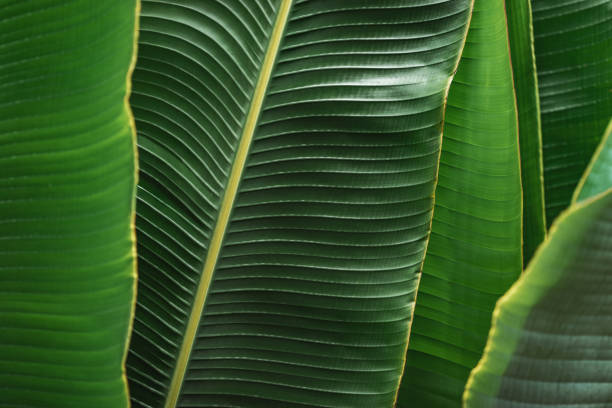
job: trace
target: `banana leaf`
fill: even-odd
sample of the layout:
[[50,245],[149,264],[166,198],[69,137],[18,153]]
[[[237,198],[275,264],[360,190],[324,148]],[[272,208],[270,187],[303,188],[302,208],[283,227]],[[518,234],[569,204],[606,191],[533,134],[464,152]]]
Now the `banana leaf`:
[[252,407],[392,407],[397,391],[423,255],[429,231],[440,148],[444,101],[465,36],[471,1],[355,0],[259,0],[245,1],[189,0],[142,1],[138,62],[134,74],[132,104],[136,120],[141,165],[137,207],[139,281],[137,310],[127,366],[133,407],[247,406]]
[[522,271],[522,205],[517,114],[513,84],[504,5],[501,1],[476,0],[464,51],[449,92],[432,229],[425,259],[405,368],[397,407],[460,407],[462,394],[471,369],[477,364],[485,345],[495,302],[512,284]]
[[135,267],[133,219],[135,184],[135,141],[127,99],[129,70],[133,57],[137,2],[124,0],[74,1],[32,0],[0,2],[0,206],[0,407],[75,408],[120,408],[129,406],[126,380],[123,367],[134,299]]

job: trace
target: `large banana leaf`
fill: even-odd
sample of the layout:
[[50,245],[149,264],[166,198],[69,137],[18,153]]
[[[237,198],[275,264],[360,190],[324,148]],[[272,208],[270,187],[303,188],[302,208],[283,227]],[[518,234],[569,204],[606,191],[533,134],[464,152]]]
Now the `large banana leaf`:
[[612,8],[609,0],[533,0],[533,18],[536,58],[542,119],[545,191],[547,219],[549,224],[568,205],[577,183],[600,140],[601,136],[612,113],[612,98],[610,92],[612,88]]
[[123,366],[134,295],[134,249],[132,222],[135,171],[133,131],[126,97],[128,72],[133,55],[136,2],[127,0],[69,1],[49,0],[2,1],[0,6],[0,215],[0,407],[120,408],[129,406]]
[[542,152],[542,140],[540,118],[540,112],[534,51],[531,6],[531,0],[510,0],[505,2],[506,9],[511,59],[517,104],[519,131],[521,168],[523,197],[523,261],[526,265],[541,242],[545,239],[547,226],[545,215],[545,209]]
[[273,0],[160,0],[143,2],[138,62],[134,77],[132,102],[138,130],[141,167],[138,201],[139,298],[127,367],[134,407],[391,407],[397,390],[417,283],[430,223],[440,144],[444,98],[464,39],[470,8],[470,1],[406,0]]
[[537,408],[545,405],[579,408],[606,407],[612,405],[612,371],[610,362],[612,346],[612,282],[609,274],[612,261],[612,201],[611,164],[612,146],[608,132],[595,160],[586,174],[583,190],[575,193],[582,201],[575,202],[553,224],[549,237],[539,249],[524,275],[498,303],[486,351],[477,368],[473,371],[464,396],[466,408],[497,407]]
[[431,236],[426,255],[404,373],[398,401],[398,407],[459,407],[465,384],[472,368],[477,364],[485,345],[495,301],[509,288],[522,271],[521,182],[516,112],[504,6],[502,1],[476,0],[465,47],[456,75],[450,87],[444,129],[444,135]]

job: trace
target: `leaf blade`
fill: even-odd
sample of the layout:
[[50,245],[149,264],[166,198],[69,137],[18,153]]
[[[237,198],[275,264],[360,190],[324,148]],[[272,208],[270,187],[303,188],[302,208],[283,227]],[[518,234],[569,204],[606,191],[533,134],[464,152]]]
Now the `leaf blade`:
[[[375,5],[362,1],[295,1],[255,135],[194,346],[178,405],[321,406],[391,406],[401,369],[413,293],[427,233],[437,159],[443,99],[464,33],[470,2],[412,2],[394,0]],[[134,104],[143,154],[139,234],[142,294],[135,324],[134,344],[128,362],[134,406],[159,406],[167,391],[168,367],[172,367],[193,292],[210,235],[236,140],[243,123],[263,46],[269,27],[250,26],[254,20],[265,26],[266,16],[273,15],[279,2],[240,3],[232,15],[221,2],[154,2],[144,2],[141,63],[136,69]],[[188,97],[180,108],[196,119],[195,104],[212,119],[187,120],[183,113],[168,106],[154,106],[153,91],[170,98],[170,92],[152,87],[153,78]],[[180,69],[153,60],[161,53],[178,56],[171,48],[183,50]],[[217,18],[207,26],[206,46],[192,47],[205,39],[197,32],[208,15]],[[161,24],[162,17],[174,16],[186,25]],[[197,104],[195,94],[177,84],[176,77],[199,92]],[[353,373],[350,379],[335,378],[330,373]],[[206,82],[199,83],[190,73],[194,69]],[[243,69],[236,68],[236,58],[246,61]],[[170,235],[163,231],[164,224],[173,227]],[[369,360],[376,366],[369,368],[360,361]],[[165,221],[155,221],[156,214],[164,214]],[[174,39],[189,38],[192,46]],[[197,142],[211,146],[201,150]]]
[[522,206],[517,114],[515,103],[504,6],[502,2],[489,2],[476,0],[464,51],[449,92],[432,230],[424,265],[406,364],[397,406],[458,407],[461,403],[461,396],[470,371],[477,363],[484,346],[495,302],[522,272]]
[[538,87],[533,44],[533,30],[530,0],[505,1],[507,15],[509,40],[511,53],[511,58],[517,103],[518,116],[524,216],[523,223],[524,242],[523,247],[523,261],[526,266],[539,244],[545,239],[547,230],[544,190],[542,148],[542,141]]
[[1,245],[0,270],[3,292],[0,308],[2,327],[0,331],[0,385],[3,405],[39,407],[128,407],[127,388],[123,365],[134,297],[135,269],[132,210],[135,184],[135,141],[127,99],[130,65],[133,59],[136,13],[136,1],[56,2],[42,1],[5,3],[0,9],[0,45],[2,49],[0,75],[3,79],[0,91],[0,142],[3,146],[0,169],[3,198],[0,204],[0,237]]

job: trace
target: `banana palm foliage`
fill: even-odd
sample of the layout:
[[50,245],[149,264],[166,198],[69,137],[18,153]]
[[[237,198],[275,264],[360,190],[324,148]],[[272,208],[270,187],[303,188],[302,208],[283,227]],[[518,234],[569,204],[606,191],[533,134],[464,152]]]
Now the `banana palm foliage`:
[[603,132],[612,115],[612,7],[605,0],[0,0],[0,407],[141,408],[209,407],[274,408],[339,407],[388,408],[584,406],[612,406],[609,307],[612,292],[606,272],[612,253],[609,239],[612,178],[612,124]]

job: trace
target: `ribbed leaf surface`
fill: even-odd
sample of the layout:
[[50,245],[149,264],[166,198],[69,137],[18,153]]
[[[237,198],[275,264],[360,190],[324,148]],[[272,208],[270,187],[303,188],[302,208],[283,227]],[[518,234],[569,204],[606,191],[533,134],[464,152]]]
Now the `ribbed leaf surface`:
[[531,0],[507,0],[505,4],[507,15],[508,32],[517,105],[519,130],[521,171],[523,195],[523,261],[526,265],[541,242],[545,239],[547,226],[546,222],[542,154],[542,142],[539,100],[533,43],[533,34],[531,4]]
[[129,406],[123,365],[134,294],[134,246],[131,222],[135,179],[134,141],[126,99],[128,72],[133,52],[136,1],[123,0],[77,1],[34,0],[30,1],[0,1],[0,255],[0,407],[117,408]]
[[464,386],[471,370],[479,360],[485,344],[495,302],[510,286],[522,271],[521,244],[521,182],[516,112],[503,1],[476,0],[465,47],[456,75],[450,87],[444,127],[443,143],[431,236],[424,264],[404,374],[397,407],[460,407]]
[[609,0],[532,0],[536,58],[542,119],[542,127],[546,208],[548,225],[569,204],[573,192],[598,143],[612,113],[612,99],[609,92],[612,87],[612,8]]
[[[473,371],[464,396],[466,408],[496,407],[503,408],[535,408],[543,405],[578,408],[608,407],[612,402],[612,371],[610,367],[612,344],[612,284],[609,271],[612,260],[612,193],[609,176],[601,178],[590,172],[584,175],[593,188],[584,194],[581,202],[575,203],[559,217],[552,227],[549,237],[539,249],[524,275],[498,303],[486,351],[477,368]],[[612,172],[609,159],[611,146],[607,137],[591,170],[607,168],[607,175]]]
[[[229,407],[392,407],[398,384],[419,272],[429,227],[440,143],[444,96],[464,38],[470,1],[361,0],[259,1],[164,1],[143,1],[139,58],[134,78],[133,106],[137,121],[142,168],[138,194],[139,300],[128,368],[134,406]],[[257,118],[245,167],[240,165],[245,138]],[[265,74],[271,58],[277,60],[267,80]],[[217,256],[215,250],[220,236],[224,242]],[[259,109],[256,97],[265,94],[265,100]],[[222,222],[232,211],[226,228]],[[283,35],[277,51],[273,45]]]

